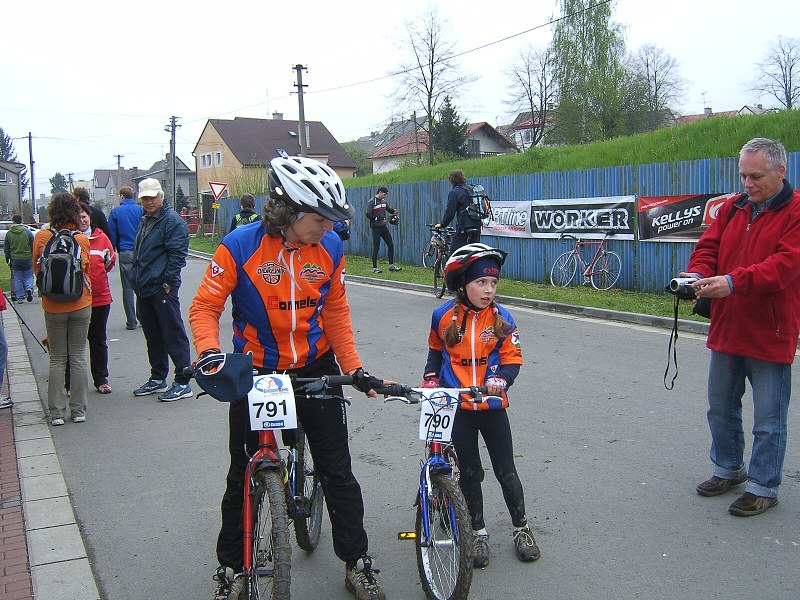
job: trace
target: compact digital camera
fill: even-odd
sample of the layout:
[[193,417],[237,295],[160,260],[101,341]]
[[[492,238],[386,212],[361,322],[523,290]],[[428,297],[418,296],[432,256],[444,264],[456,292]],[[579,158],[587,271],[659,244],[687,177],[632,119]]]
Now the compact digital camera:
[[667,288],[669,292],[675,295],[680,299],[695,299],[695,290],[691,284],[699,280],[694,277],[677,277],[670,280]]

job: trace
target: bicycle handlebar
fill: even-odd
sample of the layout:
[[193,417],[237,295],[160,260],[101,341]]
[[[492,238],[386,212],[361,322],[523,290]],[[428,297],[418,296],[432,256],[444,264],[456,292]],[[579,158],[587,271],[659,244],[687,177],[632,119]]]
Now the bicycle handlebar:
[[[400,401],[406,404],[417,404],[425,399],[422,393],[407,386],[399,386],[404,392],[407,391],[411,393],[386,393],[387,397],[384,400],[384,402],[395,401]],[[454,388],[460,394],[469,394],[471,397],[470,402],[477,403],[481,403],[485,401],[483,394],[488,394],[488,388],[485,386],[472,386],[465,388]],[[385,393],[377,389],[378,393]]]

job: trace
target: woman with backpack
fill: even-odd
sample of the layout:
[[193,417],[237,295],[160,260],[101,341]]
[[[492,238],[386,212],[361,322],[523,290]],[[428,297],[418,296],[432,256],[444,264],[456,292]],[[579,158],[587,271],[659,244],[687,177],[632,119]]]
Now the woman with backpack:
[[72,421],[76,423],[86,422],[88,371],[86,349],[92,299],[91,292],[86,283],[90,253],[89,239],[80,232],[80,209],[77,199],[69,192],[56,192],[47,208],[51,228],[37,232],[34,240],[32,261],[38,287],[42,294],[42,305],[50,350],[49,358],[48,407],[52,426],[64,425],[67,414],[67,396],[62,384],[68,356],[70,357],[71,389],[69,405]]
[[450,253],[465,245],[480,241],[482,223],[479,217],[472,215],[468,209],[470,205],[473,192],[461,170],[453,170],[449,175],[448,180],[453,187],[449,193],[444,215],[436,228],[447,227],[455,217],[456,222],[455,226],[456,232],[451,241]]

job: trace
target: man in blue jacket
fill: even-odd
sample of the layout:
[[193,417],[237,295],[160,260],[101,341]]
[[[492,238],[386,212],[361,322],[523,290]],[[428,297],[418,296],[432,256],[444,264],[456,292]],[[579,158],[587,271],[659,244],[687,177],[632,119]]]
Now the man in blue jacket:
[[[137,297],[137,306],[140,320],[146,341],[151,370],[150,379],[132,393],[138,397],[160,392],[159,400],[166,402],[192,397],[193,393],[183,370],[191,364],[189,342],[182,318],[178,294],[181,282],[180,272],[186,263],[189,239],[188,228],[184,220],[164,202],[164,193],[158,180],[150,178],[141,181],[139,185],[139,196],[144,213],[136,233],[134,244],[133,282]],[[168,390],[166,379],[169,372],[169,357],[175,366],[175,380]]]
[[119,191],[120,205],[111,212],[108,221],[111,243],[118,253],[123,297],[123,304],[126,316],[126,326],[128,330],[135,330],[137,322],[134,293],[132,282],[133,259],[133,251],[136,234],[142,215],[142,208],[134,202],[134,189],[125,185]]

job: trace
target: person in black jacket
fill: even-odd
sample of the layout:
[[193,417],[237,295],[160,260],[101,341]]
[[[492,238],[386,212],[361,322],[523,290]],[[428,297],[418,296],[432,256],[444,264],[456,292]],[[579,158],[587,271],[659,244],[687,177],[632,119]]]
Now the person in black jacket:
[[456,221],[456,232],[451,240],[450,253],[467,244],[479,242],[481,233],[481,221],[468,216],[467,209],[471,201],[470,194],[466,186],[466,179],[462,170],[454,170],[449,175],[448,179],[453,187],[449,193],[445,211],[441,221],[436,227],[447,227],[455,217]]
[[367,207],[366,214],[370,222],[370,226],[372,234],[373,248],[372,255],[373,273],[379,273],[383,272],[377,267],[377,259],[381,239],[383,239],[387,247],[387,251],[390,271],[400,271],[402,268],[394,264],[394,247],[392,237],[388,227],[388,222],[387,213],[393,215],[397,215],[397,209],[389,207],[386,197],[388,194],[388,188],[384,186],[380,186],[377,191],[376,195],[368,202]]
[[[145,336],[151,371],[150,379],[134,391],[134,395],[140,396],[161,392],[158,399],[167,402],[193,396],[193,392],[183,371],[191,364],[189,342],[182,319],[178,294],[181,283],[181,270],[186,264],[189,238],[187,225],[180,215],[164,203],[164,193],[157,179],[148,178],[139,183],[139,196],[144,212],[135,237],[133,279],[140,322]],[[168,390],[166,379],[169,372],[169,357],[175,366],[175,381]]]
[[230,225],[229,232],[234,230],[237,226],[248,224],[260,220],[261,218],[254,210],[255,204],[255,200],[253,195],[245,193],[241,195],[240,203],[241,211],[233,217]]

